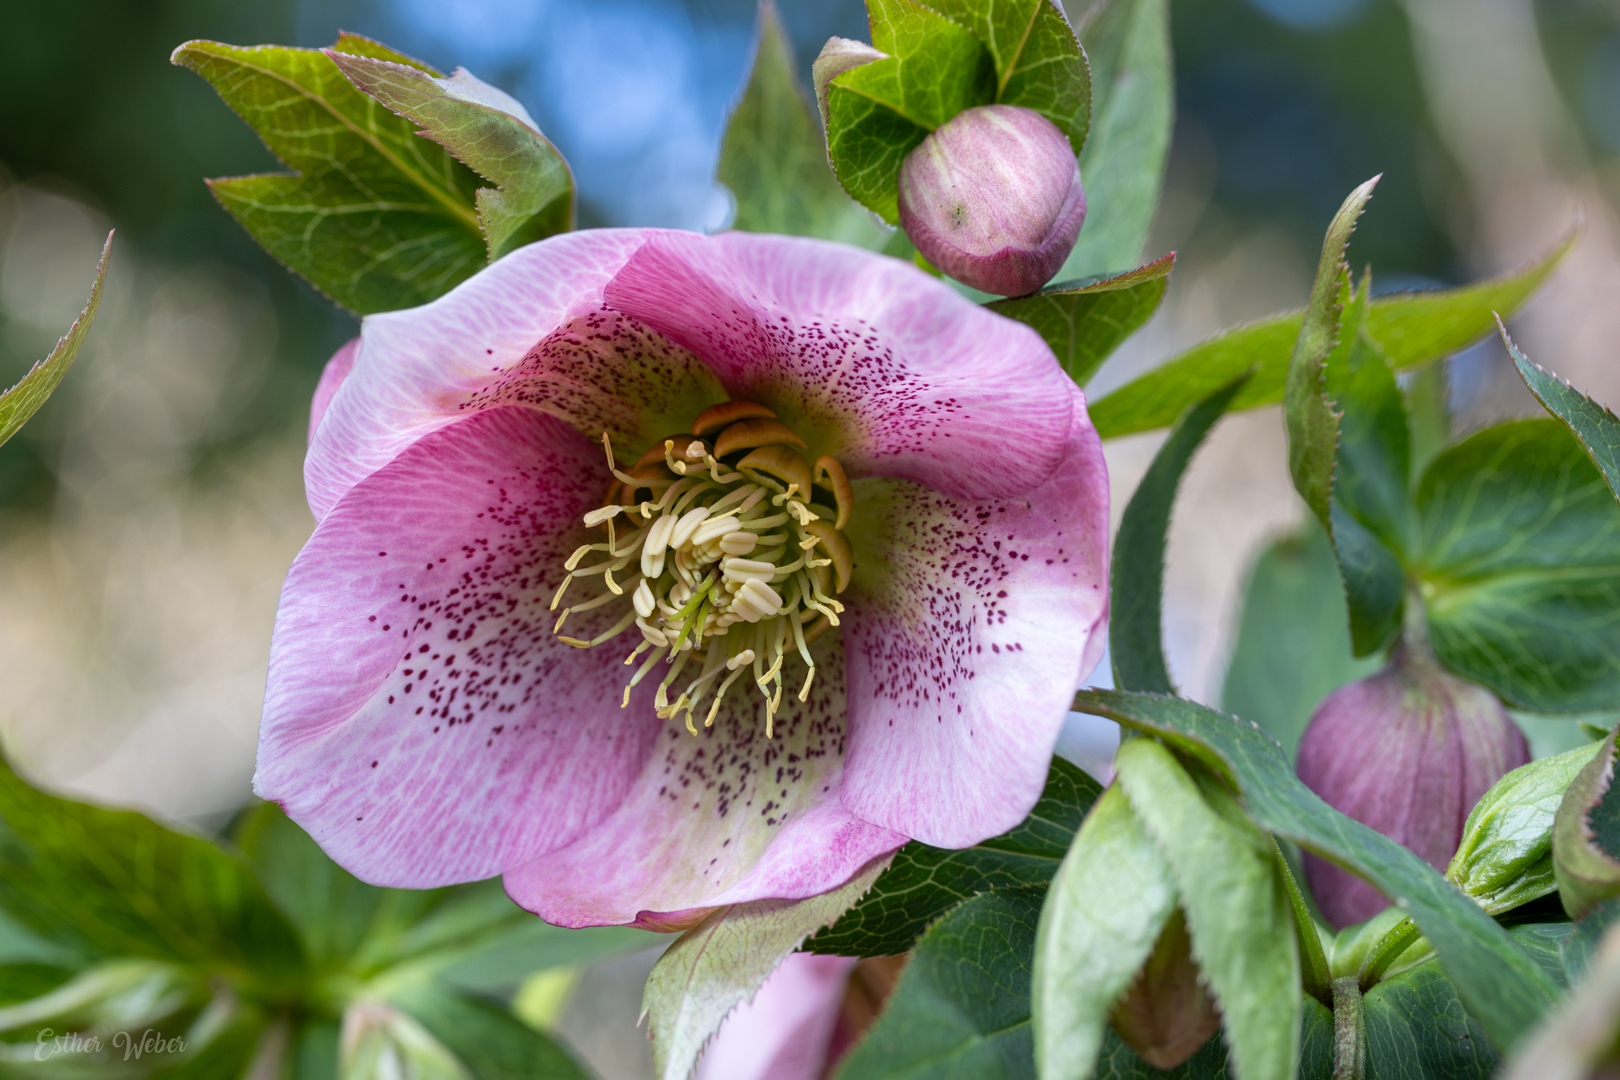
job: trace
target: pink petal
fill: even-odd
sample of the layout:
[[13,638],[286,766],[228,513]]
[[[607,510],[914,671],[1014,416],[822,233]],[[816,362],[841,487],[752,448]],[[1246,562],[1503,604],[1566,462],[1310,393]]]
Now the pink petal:
[[[503,407],[476,414],[427,436],[354,487],[324,518],[287,576],[274,633],[254,790],[281,805],[345,868],[374,884],[417,888],[484,878],[576,838],[620,804],[653,749],[660,727],[649,706],[620,711],[626,645],[577,650],[556,640],[548,605],[568,554],[584,537],[579,515],[597,505],[609,479],[600,450],[561,422],[529,410]],[[580,617],[577,634],[612,607]]]
[[844,802],[860,818],[940,847],[961,848],[1006,831],[1025,817],[1040,794],[1054,745],[1075,691],[1102,656],[1107,606],[1108,484],[1099,440],[1075,391],[1076,406],[1064,462],[1045,484],[1021,499],[971,502],[901,481],[868,481],[857,485],[857,512],[851,531],[858,560],[842,631],[849,660],[850,712]]
[[621,807],[566,849],[553,851],[506,873],[506,888],[516,903],[561,926],[633,923],[660,929],[679,928],[716,906],[765,898],[801,899],[840,886],[871,859],[904,845],[907,837],[859,820],[839,800],[843,779],[845,685],[841,649],[830,636],[819,643],[817,676],[806,704],[799,703],[790,687],[776,716],[774,738],[766,740],[758,691],[739,682],[712,725],[693,738],[679,718],[666,722],[657,747]]
[[339,387],[352,371],[360,343],[360,338],[356,337],[347,342],[336,351],[324,368],[312,400],[307,444],[313,441],[316,430]]
[[[317,519],[323,518],[347,491],[420,438],[472,409],[510,402],[510,396],[482,394],[504,375],[513,375],[540,342],[566,323],[600,310],[603,286],[652,232],[647,230],[588,230],[560,235],[515,251],[426,306],[366,317],[352,373],[334,396],[311,445],[305,468],[307,496]],[[588,376],[584,381],[562,380],[574,404],[614,398],[613,390],[596,392]],[[600,369],[600,355],[574,356],[568,374],[581,375]],[[545,396],[530,392],[523,403],[556,413]]]
[[701,356],[733,396],[767,404],[811,443],[811,452],[838,456],[851,476],[902,477],[963,498],[1007,497],[1034,489],[1059,465],[1073,410],[1072,384],[1035,330],[969,302],[947,286],[903,262],[849,246],[808,239],[735,232],[709,238],[675,233],[654,234],[606,288],[606,302]]
[[738,1007],[722,1025],[699,1062],[696,1080],[820,1080],[825,1071],[830,1043],[855,959],[797,953],[789,955],[761,986],[752,1000]]

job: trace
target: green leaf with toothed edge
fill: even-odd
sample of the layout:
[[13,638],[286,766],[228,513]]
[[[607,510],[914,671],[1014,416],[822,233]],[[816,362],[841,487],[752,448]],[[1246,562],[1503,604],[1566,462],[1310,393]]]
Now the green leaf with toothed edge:
[[1027,324],[1040,333],[1071,378],[1082,387],[1100,367],[1110,354],[1153,315],[1164,294],[1176,255],[1172,253],[1134,271],[1090,281],[1067,281],[1049,286],[1030,296],[996,301],[985,305],[992,311]]
[[759,6],[759,24],[753,62],[748,81],[724,132],[716,175],[736,198],[736,214],[732,227],[744,231],[812,236],[868,247],[882,246],[892,235],[844,191],[830,169],[820,127],[795,74],[791,47],[774,4],[767,0]]
[[1602,473],[1612,493],[1620,500],[1620,417],[1560,378],[1530,361],[1515,345],[1498,319],[1501,336],[1525,384],[1547,410],[1567,427]]
[[1076,695],[1075,709],[1111,719],[1156,736],[1212,768],[1240,793],[1248,816],[1260,827],[1353,871],[1399,902],[1435,949],[1467,1009],[1497,1047],[1510,1046],[1534,1025],[1559,991],[1554,981],[1482,910],[1409,850],[1331,808],[1301,783],[1277,743],[1252,723],[1244,723],[1199,704],[1163,695],[1085,689]]
[[113,234],[109,233],[100,258],[88,300],[80,315],[46,358],[38,363],[17,383],[0,394],[0,444],[4,444],[37,412],[58,386],[76,357],[88,333],[99,306]]
[[[1231,407],[1237,411],[1281,402],[1291,351],[1300,331],[1303,311],[1287,313],[1226,330],[1190,348],[1088,405],[1100,435],[1106,439],[1169,426],[1187,407],[1255,365],[1255,376]],[[1398,371],[1408,371],[1469,346],[1495,330],[1494,312],[1509,315],[1520,307],[1554,269],[1576,239],[1573,231],[1542,258],[1501,277],[1462,287],[1372,297],[1368,308],[1368,332]]]
[[867,894],[833,924],[804,943],[804,951],[834,955],[869,957],[895,955],[908,951],[929,925],[962,900],[990,889],[1043,884],[1054,876],[1081,822],[1102,791],[1094,779],[1064,759],[1054,757],[1043,794],[1025,821],[1007,833],[963,850],[938,849],[914,840],[901,849]]
[[[484,182],[445,147],[417,134],[417,127],[353,85],[326,54],[318,50],[269,46],[246,48],[194,40],[176,48],[171,61],[200,73],[291,172],[210,181],[215,197],[267,251],[341,305],[359,314],[416,306],[438,297],[485,265],[487,252],[477,209],[477,192]],[[404,56],[350,35],[340,38],[335,47],[434,72]]]

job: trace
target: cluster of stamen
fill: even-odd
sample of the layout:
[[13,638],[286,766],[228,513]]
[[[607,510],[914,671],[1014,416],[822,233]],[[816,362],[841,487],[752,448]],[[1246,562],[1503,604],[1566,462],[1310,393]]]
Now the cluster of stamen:
[[[711,726],[729,689],[747,674],[763,696],[768,739],[784,692],[784,663],[796,653],[807,669],[797,698],[806,701],[816,673],[809,645],[838,622],[843,606],[835,597],[847,587],[854,560],[844,532],[853,503],[853,491],[838,460],[824,455],[812,465],[797,452],[807,445],[764,406],[736,400],[704,410],[695,419],[692,431],[660,440],[628,468],[621,468],[606,432],[602,439],[614,480],[601,507],[585,515],[586,526],[606,530],[606,541],[581,545],[566,562],[567,574],[550,604],[556,611],[575,578],[599,580],[596,594],[562,609],[554,628],[563,642],[582,648],[604,644],[635,627],[642,639],[624,661],[637,668],[625,687],[623,703],[662,660],[666,668],[654,697],[659,717],[666,719],[685,711],[687,729],[696,735],[695,712],[707,701],[706,726]],[[568,615],[605,606],[620,598],[630,601],[623,617],[588,641],[560,633]]]

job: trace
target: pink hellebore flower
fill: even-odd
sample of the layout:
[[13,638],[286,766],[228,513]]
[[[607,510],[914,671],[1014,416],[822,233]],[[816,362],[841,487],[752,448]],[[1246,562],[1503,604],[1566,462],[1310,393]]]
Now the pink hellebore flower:
[[786,958],[754,994],[726,1018],[700,1060],[695,1080],[819,1080],[827,1074],[841,1008],[856,959],[794,952]]
[[380,886],[427,887],[503,874],[512,898],[554,924],[680,928],[719,904],[821,894],[912,837],[949,848],[970,845],[1012,827],[1034,804],[1073,691],[1098,658],[1105,615],[1107,483],[1099,442],[1079,393],[1033,330],[976,306],[908,264],[838,244],[742,233],[713,237],[649,230],[600,230],[563,235],[512,253],[429,306],[367,317],[360,340],[334,356],[317,398],[305,483],[318,528],[289,571],[276,621],[255,789],[283,806],[343,867]]

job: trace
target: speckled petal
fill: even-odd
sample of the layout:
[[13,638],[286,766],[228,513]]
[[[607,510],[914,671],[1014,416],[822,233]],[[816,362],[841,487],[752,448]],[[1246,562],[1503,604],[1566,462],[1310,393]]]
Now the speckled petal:
[[787,957],[758,990],[752,1000],[739,1006],[724,1022],[698,1063],[697,1080],[819,1080],[825,1074],[829,1049],[855,959],[795,952]]
[[312,443],[317,428],[338,389],[352,371],[361,340],[357,336],[341,346],[327,362],[312,398],[307,443]]
[[[340,865],[373,884],[416,888],[484,878],[576,837],[619,806],[654,747],[660,725],[647,709],[619,710],[628,642],[579,651],[557,640],[547,606],[569,552],[584,539],[579,515],[597,504],[609,478],[599,448],[557,420],[523,408],[487,410],[427,436],[353,488],[323,520],[289,572],[275,626],[254,790],[285,808]],[[612,607],[579,618],[570,628],[586,632]]]
[[[515,901],[553,924],[568,926],[632,923],[656,929],[675,929],[696,921],[708,908],[764,898],[801,899],[841,885],[871,859],[904,845],[907,837],[857,819],[839,801],[843,777],[845,683],[840,646],[831,634],[816,646],[817,676],[806,704],[799,704],[790,688],[776,717],[774,739],[765,739],[760,695],[751,686],[735,685],[712,726],[693,737],[679,718],[666,721],[655,751],[618,811],[571,845],[508,871],[505,886]],[[645,695],[632,697],[630,709],[652,711]],[[802,677],[802,668],[794,664],[788,681]]]
[[1052,751],[1075,691],[1101,657],[1107,606],[1108,484],[1099,440],[1078,399],[1064,461],[1046,483],[1022,499],[963,501],[903,481],[866,481],[858,484],[857,570],[846,600],[844,642],[848,653],[850,712],[844,803],[861,818],[939,847],[962,848],[1009,829],[1025,817],[1040,794]]
[[605,430],[634,454],[658,438],[685,429],[694,413],[723,396],[714,377],[693,357],[625,318],[602,311],[602,289],[636,248],[657,232],[648,230],[593,230],[560,235],[515,251],[427,306],[366,317],[352,372],[335,394],[312,441],[305,469],[307,497],[318,520],[353,486],[419,439],[471,411],[515,403],[561,418],[595,440]]
[[674,233],[652,235],[605,290],[606,302],[701,356],[733,396],[769,405],[811,443],[811,452],[837,456],[851,475],[910,479],[958,497],[983,498],[1022,495],[1044,481],[1062,457],[1072,411],[1072,385],[1039,335],[1025,325],[994,315],[913,266],[857,248],[817,240],[736,232],[710,238]]

